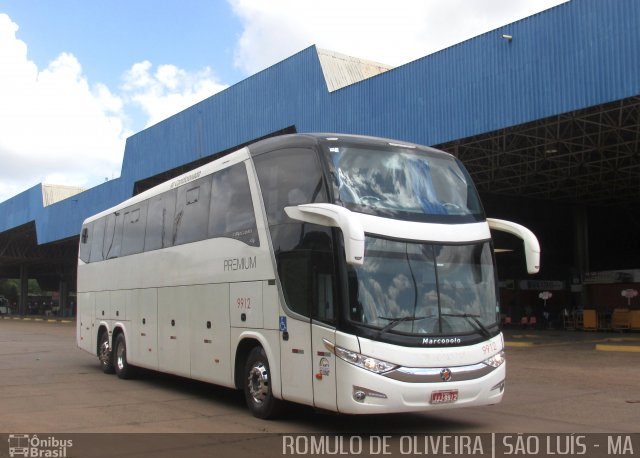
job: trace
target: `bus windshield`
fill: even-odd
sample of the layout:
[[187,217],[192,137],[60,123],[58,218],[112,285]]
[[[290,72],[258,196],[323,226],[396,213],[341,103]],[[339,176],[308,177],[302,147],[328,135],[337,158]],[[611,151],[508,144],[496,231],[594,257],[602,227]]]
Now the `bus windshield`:
[[337,142],[327,142],[325,150],[332,176],[334,200],[339,204],[353,211],[381,216],[414,221],[437,222],[475,222],[483,219],[483,211],[475,189],[467,172],[460,162],[450,155],[421,148],[388,144],[383,147]]
[[464,245],[447,245],[424,243],[411,243],[367,236],[363,266],[349,266],[349,284],[350,320],[354,323],[377,329],[382,333],[389,332],[422,336],[451,335],[478,333],[487,337],[487,328],[495,326],[497,321],[497,302],[493,260],[490,242],[480,242]]

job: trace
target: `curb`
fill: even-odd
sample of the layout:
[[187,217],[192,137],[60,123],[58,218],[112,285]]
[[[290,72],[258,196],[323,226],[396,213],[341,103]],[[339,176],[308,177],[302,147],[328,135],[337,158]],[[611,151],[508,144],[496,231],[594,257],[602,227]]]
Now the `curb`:
[[32,317],[10,316],[2,316],[0,319],[7,320],[31,321],[37,322],[58,323],[64,323],[66,324],[71,323],[75,323],[75,320],[66,318],[57,318],[57,319],[37,317]]
[[505,341],[505,347],[520,348],[528,347],[532,347],[534,345],[533,342],[524,341],[520,342],[515,342]]
[[640,346],[634,345],[623,345],[601,344],[596,344],[595,350],[599,351],[618,352],[640,353]]
[[579,341],[575,342],[564,342],[526,341],[505,341],[505,348],[509,348],[558,347],[568,345],[575,343],[590,344],[596,344],[591,349],[598,351],[620,352],[635,353],[640,353],[640,337],[629,336],[627,337],[616,337],[603,339]]

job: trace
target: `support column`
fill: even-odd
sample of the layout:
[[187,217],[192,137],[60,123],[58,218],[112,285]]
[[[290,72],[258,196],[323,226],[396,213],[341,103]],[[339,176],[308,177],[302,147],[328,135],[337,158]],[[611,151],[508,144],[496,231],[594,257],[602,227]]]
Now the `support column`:
[[[573,219],[574,244],[573,249],[573,266],[574,270],[579,277],[581,284],[584,279],[586,273],[590,271],[589,252],[588,227],[587,208],[584,206],[575,206],[572,211]],[[579,299],[579,305],[585,307],[587,299],[587,292],[583,285],[580,293],[578,293]]]
[[28,267],[26,263],[20,264],[20,286],[19,301],[18,310],[20,315],[24,315],[27,313],[28,297]]
[[63,317],[68,316],[68,286],[66,280],[60,280],[59,285],[59,309],[58,316]]

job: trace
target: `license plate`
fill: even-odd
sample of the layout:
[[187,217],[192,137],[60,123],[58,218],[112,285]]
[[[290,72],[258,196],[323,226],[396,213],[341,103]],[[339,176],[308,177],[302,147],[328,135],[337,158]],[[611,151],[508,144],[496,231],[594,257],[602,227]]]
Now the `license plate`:
[[430,404],[438,404],[453,403],[458,400],[458,390],[445,390],[441,391],[434,391],[431,393],[431,397]]

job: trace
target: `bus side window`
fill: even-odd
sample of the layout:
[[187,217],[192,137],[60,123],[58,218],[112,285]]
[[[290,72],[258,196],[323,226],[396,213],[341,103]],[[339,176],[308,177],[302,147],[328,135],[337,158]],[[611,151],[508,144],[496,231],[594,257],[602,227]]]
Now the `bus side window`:
[[265,206],[270,226],[292,221],[286,217],[283,209],[287,206],[317,202],[328,202],[323,184],[321,169],[314,150],[299,148],[273,151],[253,158],[262,191]]
[[[335,286],[334,264],[331,243],[331,229],[311,224],[302,225],[294,224],[280,226],[280,230],[276,230],[279,248],[290,247],[290,249],[280,250],[277,256],[280,278],[287,306],[293,311],[307,317],[311,317],[320,321],[328,323],[335,323]],[[288,242],[281,239],[289,238]]]
[[207,229],[208,225],[211,191],[211,176],[207,176],[186,184],[179,187],[177,193],[177,199],[174,219],[173,238],[172,243],[176,245],[199,241],[207,238]]
[[147,216],[147,200],[138,204],[128,208],[123,211],[124,215],[124,223],[122,239],[121,255],[124,256],[139,253],[143,251]]
[[105,218],[100,218],[93,223],[93,233],[91,237],[90,262],[102,261],[104,259],[103,252],[103,246],[105,227]]
[[211,208],[209,219],[208,232],[209,237],[226,237],[236,239],[252,246],[259,246],[259,241],[253,205],[245,163],[240,163],[213,174]]
[[310,317],[311,311],[310,293],[312,289],[311,266],[311,259],[310,252],[302,251],[289,251],[291,252],[281,253],[278,260],[279,268],[279,274],[287,306],[293,311],[306,317]]
[[149,251],[168,247],[172,246],[172,235],[176,204],[177,190],[173,189],[149,200],[149,204],[147,220],[147,227],[145,235],[145,242],[144,251]]
[[336,317],[334,301],[334,288],[333,259],[331,253],[317,253],[314,268],[314,306],[315,308],[313,316],[316,319],[323,322],[334,323]]
[[117,258],[120,254],[122,238],[123,224],[123,214],[120,212],[116,212],[106,217],[106,223],[104,240],[103,251],[105,259]]
[[83,262],[88,263],[89,261],[91,249],[91,244],[92,240],[91,236],[93,231],[93,223],[90,223],[82,227],[81,236],[81,241],[79,251],[79,257]]

